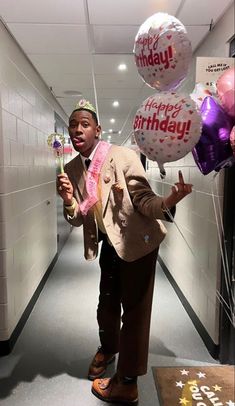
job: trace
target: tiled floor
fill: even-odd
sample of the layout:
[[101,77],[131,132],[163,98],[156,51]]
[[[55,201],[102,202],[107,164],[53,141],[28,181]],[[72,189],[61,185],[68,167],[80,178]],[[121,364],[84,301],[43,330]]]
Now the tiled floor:
[[[98,339],[96,319],[96,307],[98,295],[99,272],[98,261],[86,262],[83,258],[82,233],[80,229],[76,229],[72,233],[59,258],[14,349],[9,356],[0,358],[0,406],[96,406],[105,404],[92,395],[90,391],[91,384],[86,378],[88,364],[99,343]],[[153,307],[148,374],[139,379],[139,406],[159,406],[151,368],[153,366],[172,366],[177,365],[188,366],[216,362],[211,357],[168,281],[158,265],[157,271]],[[114,364],[108,368],[111,375],[114,371]]]

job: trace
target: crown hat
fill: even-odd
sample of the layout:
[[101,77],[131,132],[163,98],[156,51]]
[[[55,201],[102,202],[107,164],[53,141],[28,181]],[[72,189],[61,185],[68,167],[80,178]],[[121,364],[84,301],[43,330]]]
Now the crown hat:
[[75,109],[76,110],[81,110],[85,109],[91,111],[96,114],[96,111],[92,104],[87,100],[83,99],[82,99],[76,104]]

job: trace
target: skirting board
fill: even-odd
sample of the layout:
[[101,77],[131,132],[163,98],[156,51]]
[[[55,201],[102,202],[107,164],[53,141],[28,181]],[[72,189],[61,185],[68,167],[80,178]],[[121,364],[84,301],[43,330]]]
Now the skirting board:
[[2,341],[0,341],[0,356],[4,356],[9,354],[12,350],[30,314],[43,288],[56,262],[58,258],[58,253],[56,253],[56,254],[49,266],[38,286],[20,319],[11,336],[8,340]]
[[197,331],[201,337],[203,341],[209,352],[214,359],[218,359],[219,355],[219,345],[214,343],[214,342],[203,325],[194,311],[190,304],[185,297],[183,293],[172,276],[170,272],[163,261],[159,255],[158,256],[158,261],[164,272],[167,278],[171,284],[180,300],[185,309],[193,323]]

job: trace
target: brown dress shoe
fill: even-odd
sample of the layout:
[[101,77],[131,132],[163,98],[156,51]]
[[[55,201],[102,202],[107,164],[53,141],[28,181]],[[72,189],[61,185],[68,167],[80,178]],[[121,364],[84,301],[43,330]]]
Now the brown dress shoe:
[[103,376],[107,368],[108,364],[109,364],[115,360],[115,354],[107,354],[103,352],[102,348],[98,348],[98,350],[93,359],[89,367],[88,376],[88,380],[93,380]]
[[108,402],[115,403],[119,403],[127,405],[136,405],[138,402],[138,394],[137,383],[125,383],[115,374],[113,378],[109,378],[97,379],[93,382],[92,389],[92,393],[101,400]]

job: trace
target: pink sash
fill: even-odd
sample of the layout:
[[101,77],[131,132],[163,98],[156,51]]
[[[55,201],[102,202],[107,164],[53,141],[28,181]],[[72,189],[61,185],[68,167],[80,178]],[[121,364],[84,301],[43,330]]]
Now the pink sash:
[[98,200],[97,193],[97,188],[99,177],[100,172],[105,159],[108,152],[111,146],[110,144],[104,141],[100,141],[98,145],[95,153],[90,165],[87,173],[86,184],[86,188],[88,196],[80,205],[80,210],[82,215],[86,215],[88,211],[92,206],[96,204]]

